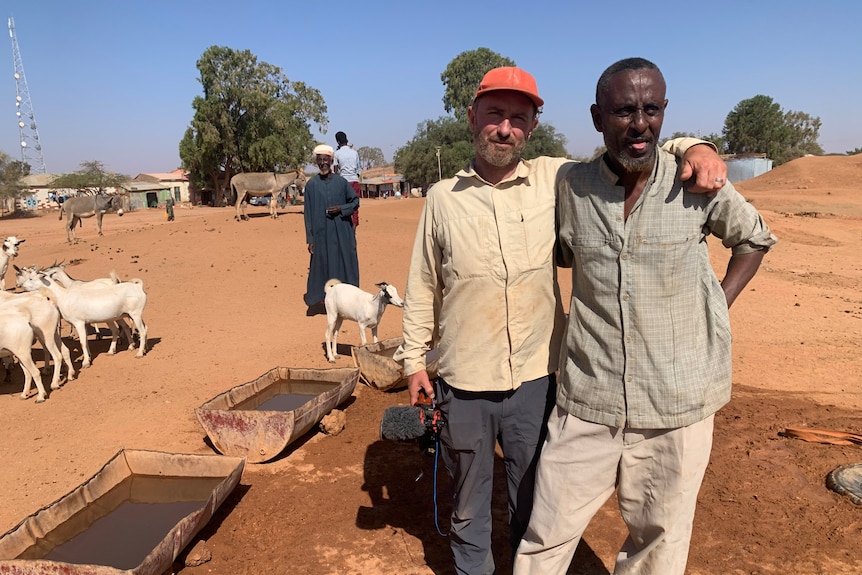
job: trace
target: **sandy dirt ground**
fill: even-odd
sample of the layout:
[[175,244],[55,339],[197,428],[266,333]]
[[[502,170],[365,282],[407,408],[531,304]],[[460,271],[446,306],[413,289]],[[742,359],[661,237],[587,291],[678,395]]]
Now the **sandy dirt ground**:
[[[94,364],[40,404],[21,400],[22,374],[15,366],[10,382],[0,383],[0,533],[78,486],[123,447],[187,453],[214,454],[192,410],[227,388],[252,380],[275,366],[329,368],[323,353],[324,316],[307,317],[303,299],[308,261],[300,206],[283,209],[277,222],[266,216],[266,208],[250,208],[251,222],[234,222],[233,208],[177,208],[175,222],[167,222],[161,209],[105,216],[103,237],[98,237],[93,219],[85,220],[78,245],[68,245],[56,214],[0,219],[0,235],[27,239],[15,263],[21,266],[65,261],[73,278],[90,279],[116,272],[123,278],[142,278],[149,298],[144,317],[149,326],[148,354],[140,360],[127,350],[107,356],[108,339],[90,338]],[[769,221],[780,241],[731,312],[734,334],[734,389],[732,401],[716,415],[715,447],[699,499],[688,568],[689,574],[846,574],[862,572],[862,508],[825,487],[825,475],[840,465],[862,462],[861,447],[809,443],[781,436],[787,426],[862,432],[862,258],[858,252],[862,241],[862,154],[855,157],[803,158],[738,186]],[[183,575],[284,573],[325,574],[444,574],[452,571],[447,539],[437,533],[434,521],[434,461],[414,445],[379,440],[379,423],[385,407],[407,403],[406,391],[384,393],[360,385],[346,405],[347,428],[335,437],[312,431],[270,463],[247,466],[239,486],[173,567]],[[375,282],[386,281],[403,290],[421,199],[363,200],[358,238],[362,286],[371,292]],[[592,521],[569,573],[607,575],[626,530],[611,499]],[[504,492],[496,491],[495,553],[501,574],[510,569],[504,534]],[[345,352],[337,367],[353,366],[347,345],[360,343],[355,323],[346,322],[339,339]],[[437,500],[440,530],[448,527],[447,482],[438,469]],[[380,339],[400,335],[401,310],[390,307],[382,320]],[[212,553],[212,560],[197,567],[183,565],[192,546]],[[714,263],[721,277],[728,256],[713,241]],[[62,333],[78,365],[82,355],[67,325]],[[15,285],[11,271],[5,284]]]

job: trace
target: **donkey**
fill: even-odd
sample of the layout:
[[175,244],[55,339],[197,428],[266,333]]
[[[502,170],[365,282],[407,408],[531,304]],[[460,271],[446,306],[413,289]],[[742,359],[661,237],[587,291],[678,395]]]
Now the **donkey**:
[[230,181],[231,188],[236,197],[236,220],[241,221],[249,219],[245,211],[244,202],[247,196],[259,196],[273,195],[269,205],[270,216],[274,219],[278,219],[277,206],[277,195],[282,192],[287,194],[289,186],[294,185],[301,191],[305,187],[306,179],[303,169],[299,168],[285,174],[252,172],[240,173],[233,176]]
[[66,225],[67,243],[72,243],[70,235],[74,237],[74,243],[78,243],[75,227],[84,218],[96,216],[97,220],[98,235],[102,237],[102,218],[105,212],[115,210],[120,217],[124,214],[121,195],[106,195],[100,194],[98,195],[79,196],[67,199],[62,205],[59,217],[61,221],[65,213],[67,220]]

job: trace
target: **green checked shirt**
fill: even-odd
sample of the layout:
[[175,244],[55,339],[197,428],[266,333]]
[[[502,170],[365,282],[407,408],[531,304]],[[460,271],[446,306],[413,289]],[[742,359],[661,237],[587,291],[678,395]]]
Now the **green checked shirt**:
[[657,163],[649,183],[625,220],[624,215],[624,189],[602,158],[573,166],[558,188],[558,208],[560,265],[572,266],[573,290],[560,369],[557,404],[580,419],[608,426],[653,429],[682,427],[703,420],[729,401],[731,388],[731,330],[725,295],[710,263],[706,237],[712,235],[722,239],[722,244],[737,254],[769,249],[777,240],[756,210],[728,183],[714,196],[685,192],[677,176],[677,160],[670,154],[658,149]]

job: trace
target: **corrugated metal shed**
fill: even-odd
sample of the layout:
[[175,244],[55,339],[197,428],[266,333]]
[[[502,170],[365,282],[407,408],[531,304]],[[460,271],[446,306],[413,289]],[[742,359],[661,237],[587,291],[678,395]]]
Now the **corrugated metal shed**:
[[766,158],[764,154],[762,157],[745,157],[741,158],[731,157],[724,157],[727,167],[729,181],[733,183],[739,182],[759,176],[771,170],[773,166],[773,160]]

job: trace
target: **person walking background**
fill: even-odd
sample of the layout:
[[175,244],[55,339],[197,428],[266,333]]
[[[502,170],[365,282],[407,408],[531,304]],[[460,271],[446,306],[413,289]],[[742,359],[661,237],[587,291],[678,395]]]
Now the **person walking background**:
[[[495,450],[499,440],[506,470],[510,544],[513,551],[527,526],[532,503],[534,465],[556,390],[554,377],[564,325],[564,318],[554,259],[555,229],[555,182],[559,173],[574,164],[565,158],[520,159],[522,153],[537,124],[542,101],[533,76],[517,67],[491,69],[482,80],[467,113],[476,153],[469,167],[433,185],[427,195],[414,241],[403,312],[403,343],[394,357],[403,364],[412,405],[416,405],[421,390],[434,399],[446,422],[440,434],[442,458],[455,487],[449,537],[457,574],[492,574],[496,569],[491,550],[491,507]],[[699,178],[710,172],[724,176],[724,164],[710,147],[697,144],[688,153],[687,171],[694,167]],[[426,372],[425,356],[439,329],[439,377],[433,387]],[[688,138],[688,144],[703,142]]]
[[165,203],[166,211],[166,216],[168,221],[174,221],[174,201],[172,196],[168,196]]
[[[359,155],[348,143],[347,135],[342,131],[338,131],[336,135],[337,148],[335,151],[335,157],[333,166],[334,172],[345,178],[354,190],[357,196],[360,196],[361,189],[360,178],[361,171]],[[353,212],[351,218],[354,228],[358,227],[359,223],[359,214],[358,209]]]
[[[617,555],[615,575],[684,575],[697,497],[711,452],[714,413],[729,401],[731,392],[731,335],[728,309],[755,274],[763,258],[776,240],[757,211],[722,177],[715,179],[722,189],[710,196],[686,192],[675,156],[657,148],[667,103],[665,79],[656,65],[638,57],[613,63],[599,78],[591,111],[595,129],[603,134],[607,152],[592,162],[574,165],[558,185],[559,256],[561,265],[572,268],[573,287],[555,407],[551,412],[536,474],[533,514],[515,559],[515,575],[566,573],[582,535],[592,517],[616,489],[620,511],[630,533]],[[711,266],[706,237],[717,236],[732,253],[723,279],[719,282]]]
[[334,155],[333,147],[319,144],[314,150],[315,161],[319,169],[319,173],[310,178],[305,187],[303,211],[307,246],[310,256],[309,275],[304,300],[308,308],[307,315],[325,314],[323,303],[325,295],[324,286],[329,279],[336,278],[345,283],[359,286],[359,269],[355,235],[350,216],[359,208],[359,199],[354,190],[344,178],[332,172],[331,167]]

